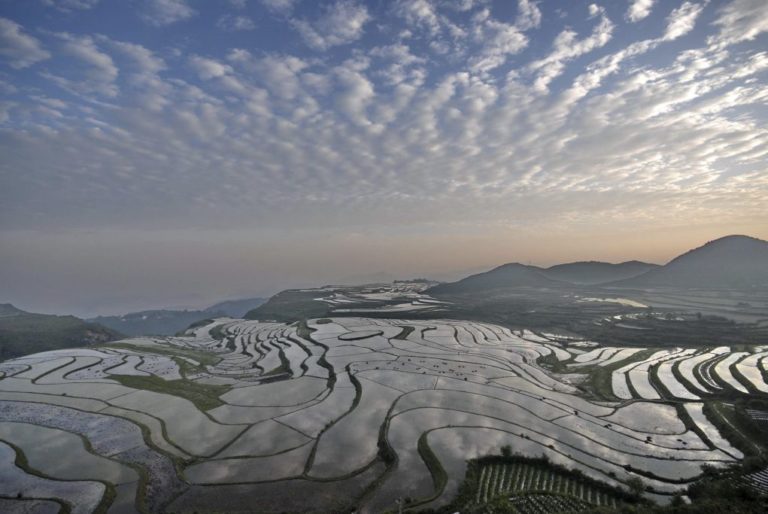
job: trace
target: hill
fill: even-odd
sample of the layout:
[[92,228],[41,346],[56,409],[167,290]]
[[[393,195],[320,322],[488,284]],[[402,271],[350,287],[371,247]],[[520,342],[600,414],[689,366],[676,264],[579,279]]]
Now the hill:
[[542,271],[547,277],[576,284],[593,285],[631,278],[642,274],[660,266],[638,261],[630,261],[617,264],[593,261],[577,262],[556,265]]
[[242,318],[251,310],[256,308],[266,302],[267,298],[247,298],[245,299],[240,299],[224,301],[214,304],[204,310],[210,314],[224,315],[236,318]]
[[733,235],[711,241],[700,247],[689,251],[677,257],[664,266],[653,269],[641,275],[609,284],[610,286],[632,288],[644,288],[665,287],[713,289],[753,289],[768,288],[768,242],[752,237],[740,235]]
[[564,284],[563,282],[546,276],[542,268],[515,263],[508,263],[486,272],[469,276],[456,282],[440,284],[427,290],[426,294],[446,294],[467,293],[511,287],[551,287]]
[[60,316],[31,313],[20,310],[10,304],[0,304],[0,361],[21,356],[45,351],[98,344],[121,338],[118,332],[94,323],[88,323],[74,316]]
[[150,310],[126,314],[121,316],[101,316],[87,320],[107,327],[129,336],[150,335],[173,335],[187,328],[193,323],[208,318],[226,316],[220,312],[216,313],[205,310],[162,310]]
[[242,318],[249,311],[263,304],[266,300],[262,298],[249,298],[245,299],[230,300],[217,303],[202,310],[184,310],[164,309],[140,311],[117,316],[101,316],[88,320],[103,325],[126,335],[132,336],[149,335],[173,335],[187,328],[191,325],[205,319],[228,316],[234,318]]
[[8,302],[4,304],[0,304],[0,317],[17,316],[15,315],[25,314],[25,312],[17,308]]

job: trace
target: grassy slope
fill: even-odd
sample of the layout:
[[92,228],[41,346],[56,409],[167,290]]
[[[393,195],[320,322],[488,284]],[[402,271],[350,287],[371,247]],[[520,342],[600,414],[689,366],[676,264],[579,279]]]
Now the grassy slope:
[[58,316],[38,314],[24,313],[13,316],[0,317],[0,361],[34,353],[59,349],[91,345],[111,341],[121,337],[120,333],[96,324],[86,322],[73,316]]
[[272,297],[265,303],[247,313],[246,319],[274,320],[281,322],[293,322],[306,319],[327,317],[330,310],[326,303],[314,300],[318,296],[318,292],[303,292],[295,290],[288,290],[279,293]]

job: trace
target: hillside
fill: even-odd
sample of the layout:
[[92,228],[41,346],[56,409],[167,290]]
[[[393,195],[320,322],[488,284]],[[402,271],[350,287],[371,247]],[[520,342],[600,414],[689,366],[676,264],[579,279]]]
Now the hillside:
[[768,288],[768,242],[748,236],[733,235],[711,241],[700,247],[689,251],[677,257],[664,266],[653,269],[639,276],[610,284],[610,286],[632,288],[675,287],[679,288],[726,289],[755,289]]
[[268,300],[265,298],[256,297],[258,298],[251,298],[223,301],[215,304],[205,309],[205,312],[218,314],[219,315],[223,314],[235,318],[243,318],[247,312],[258,307]]
[[547,277],[576,284],[592,285],[616,281],[630,278],[640,275],[660,266],[638,261],[630,261],[616,264],[594,261],[576,262],[556,265],[542,271]]
[[225,314],[220,312],[216,313],[200,310],[150,310],[132,313],[119,316],[101,316],[87,320],[107,327],[129,336],[148,335],[173,335],[185,329],[195,322],[209,318],[224,316]]
[[21,314],[25,314],[25,312],[17,308],[8,302],[4,304],[0,304],[0,318],[5,317],[12,316],[16,316]]
[[511,287],[551,287],[562,285],[561,281],[546,276],[543,269],[533,266],[529,266],[517,263],[510,263],[498,267],[486,272],[472,275],[456,282],[440,284],[427,290],[426,294],[446,294],[467,293]]
[[242,318],[249,311],[263,304],[266,300],[261,297],[223,301],[201,310],[185,310],[163,309],[141,311],[115,316],[101,316],[87,320],[105,326],[129,336],[150,335],[173,335],[187,328],[191,325],[205,319],[229,316],[233,318]]
[[0,361],[29,354],[45,351],[97,344],[114,340],[122,337],[118,332],[94,323],[89,323],[73,316],[63,316],[29,313],[16,308],[10,304],[1,304],[0,309]]

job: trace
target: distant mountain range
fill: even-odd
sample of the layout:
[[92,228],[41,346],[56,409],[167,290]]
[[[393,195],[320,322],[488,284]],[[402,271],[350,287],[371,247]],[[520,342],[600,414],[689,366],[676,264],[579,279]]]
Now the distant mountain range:
[[101,316],[87,320],[110,328],[128,336],[151,335],[173,335],[185,329],[195,322],[209,318],[229,316],[235,318],[241,318],[249,311],[265,302],[265,298],[249,298],[243,299],[223,301],[201,310],[171,310],[167,309],[140,311],[119,316]]
[[486,272],[469,276],[456,282],[440,284],[427,290],[429,294],[454,293],[469,293],[487,290],[514,287],[553,287],[566,284],[559,280],[546,276],[543,268],[515,263],[505,264]]
[[520,287],[537,287],[548,288],[586,285],[616,288],[634,288],[639,289],[665,287],[715,289],[729,288],[736,289],[749,289],[768,286],[768,242],[747,236],[735,235],[717,239],[677,257],[664,266],[635,261],[614,264],[601,262],[575,262],[543,268],[515,263],[506,264],[489,271],[469,276],[456,282],[440,284],[428,290],[430,294],[446,294],[469,293],[498,289]]
[[591,261],[568,263],[545,268],[515,263],[505,264],[489,271],[469,276],[456,282],[440,284],[428,290],[429,293],[436,294],[468,293],[494,289],[518,287],[567,287],[573,285],[592,285],[608,283],[636,276],[658,267],[658,265],[634,261],[617,264]]
[[635,260],[616,264],[594,261],[569,263],[557,265],[544,269],[543,272],[547,277],[575,284],[583,284],[588,285],[605,283],[635,277],[660,266]]
[[665,265],[648,271],[640,275],[610,284],[614,287],[635,288],[641,289],[667,287],[714,289],[751,289],[768,287],[768,242],[756,238],[739,235],[733,235],[711,241],[700,247],[689,251],[677,257]]
[[52,350],[97,344],[119,339],[122,335],[113,330],[97,324],[86,322],[74,316],[60,316],[30,313],[17,308],[11,304],[0,304],[0,361],[28,354]]

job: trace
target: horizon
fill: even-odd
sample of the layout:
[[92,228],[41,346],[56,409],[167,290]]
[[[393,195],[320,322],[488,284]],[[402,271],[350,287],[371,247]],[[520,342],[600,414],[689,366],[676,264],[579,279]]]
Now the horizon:
[[272,290],[250,293],[245,288],[241,294],[213,296],[191,303],[180,301],[173,303],[173,299],[165,300],[161,297],[154,297],[145,296],[138,300],[130,299],[121,310],[118,303],[104,306],[97,310],[86,308],[80,310],[71,303],[62,304],[62,308],[71,307],[68,311],[62,310],[40,309],[28,306],[12,299],[0,299],[0,303],[8,303],[27,312],[60,315],[74,315],[84,319],[95,318],[99,316],[118,316],[137,312],[166,309],[171,310],[202,310],[220,302],[260,297],[268,298],[284,290],[321,287],[327,285],[361,285],[424,278],[441,282],[452,282],[474,274],[489,271],[501,265],[514,263],[537,267],[543,269],[560,264],[569,264],[581,262],[594,262],[616,264],[635,261],[662,266],[688,251],[696,249],[714,241],[730,237],[747,237],[765,241],[764,239],[749,234],[727,234],[704,241],[677,252],[664,259],[657,261],[633,258],[608,260],[604,259],[587,258],[570,261],[553,261],[542,264],[528,261],[511,260],[468,268],[452,269],[429,273],[415,273],[398,275],[387,270],[370,270],[353,275],[337,276],[335,280],[315,281],[308,280],[302,283],[295,283],[284,287],[278,286]]
[[739,233],[768,240],[767,11],[763,0],[698,0],[546,3],[523,0],[441,0],[437,1],[289,0],[139,0],[133,3],[102,0],[10,0],[0,3],[0,274],[3,300],[35,312],[70,313],[87,317],[169,307],[198,308],[222,299],[270,295],[283,289],[316,285],[383,272],[396,277],[455,277],[513,261],[544,266],[581,260],[666,262],[677,255],[724,235]]

